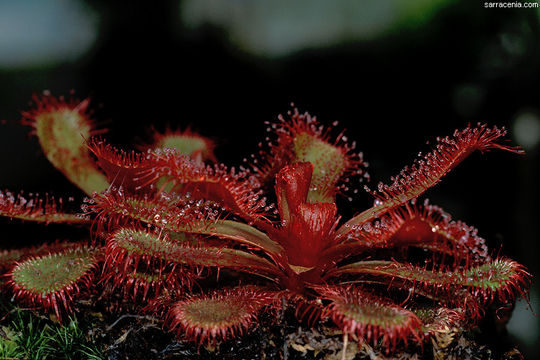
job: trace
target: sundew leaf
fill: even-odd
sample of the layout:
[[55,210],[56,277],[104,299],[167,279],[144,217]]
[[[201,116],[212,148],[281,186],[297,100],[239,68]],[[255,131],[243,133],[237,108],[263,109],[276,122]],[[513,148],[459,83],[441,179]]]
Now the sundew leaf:
[[438,183],[440,179],[476,150],[483,151],[491,149],[500,149],[522,153],[518,148],[502,145],[494,142],[506,134],[506,130],[495,127],[489,128],[484,124],[480,124],[476,127],[468,127],[461,131],[456,130],[452,138],[448,137],[438,140],[435,150],[416,161],[410,168],[406,167],[398,176],[391,178],[393,184],[387,185],[380,183],[377,191],[371,192],[375,198],[374,206],[354,217],[342,226],[338,231],[342,234],[348,232],[351,226],[363,224],[381,215],[418,197],[431,187]]
[[181,265],[183,260],[187,260],[181,255],[191,256],[195,253],[178,254],[178,260],[175,256],[174,251],[184,247],[171,242],[168,238],[147,231],[130,228],[121,228],[110,235],[107,240],[102,281],[112,284],[114,289],[118,289],[136,301],[140,300],[139,294],[144,302],[148,298],[152,298],[160,294],[163,288],[170,292],[186,288],[190,288],[198,276],[196,270],[186,271]]
[[178,196],[172,199],[154,198],[129,196],[113,191],[94,196],[93,210],[97,212],[99,221],[117,222],[134,220],[159,227],[174,232],[182,232],[214,236],[232,240],[251,246],[259,248],[270,254],[279,254],[283,249],[265,234],[249,225],[229,220],[220,220],[213,211],[211,204],[201,201],[192,202],[189,198]]
[[76,242],[64,241],[56,241],[52,243],[45,243],[37,246],[20,248],[5,250],[0,250],[0,271],[7,271],[13,267],[17,261],[21,261],[30,258],[38,256],[47,255],[51,253],[61,252],[69,249],[80,248],[80,244]]
[[408,204],[404,207],[392,210],[383,215],[380,220],[360,226],[352,226],[346,238],[347,243],[356,242],[365,249],[400,247],[416,247],[451,256],[458,265],[460,262],[477,264],[489,259],[488,251],[484,239],[478,236],[476,229],[460,221],[452,221],[450,215],[437,206],[431,205],[426,201],[422,206],[415,204]]
[[54,197],[46,195],[42,197],[30,194],[26,196],[23,193],[16,195],[8,191],[4,192],[0,191],[0,216],[29,221],[48,223],[59,223],[82,224],[89,223],[89,218],[80,214],[76,214],[66,213],[62,211],[63,201],[62,199],[55,200]]
[[[418,288],[420,293],[425,292],[434,297],[439,297],[453,303],[460,304],[464,299],[455,296],[455,290],[462,288],[467,289],[479,301],[489,303],[496,297],[505,300],[512,300],[518,295],[524,295],[523,289],[528,288],[531,276],[522,265],[508,259],[500,258],[467,269],[447,270],[438,271],[434,270],[429,270],[412,265],[389,261],[363,261],[339,267],[333,272],[332,276],[343,274],[366,274],[380,276],[387,279],[386,281],[390,286]],[[395,279],[402,279],[401,283]]]
[[330,144],[306,132],[297,135],[293,138],[295,157],[296,162],[311,162],[314,166],[310,190],[308,193],[308,201],[319,202],[333,202],[335,197],[336,184],[349,166],[348,162],[349,160],[345,152],[340,148]]
[[101,139],[94,137],[88,141],[87,146],[89,151],[96,157],[98,166],[102,169],[106,176],[112,187],[120,188],[133,193],[139,192],[141,193],[149,191],[149,187],[140,186],[140,181],[138,181],[141,171],[148,169],[144,160],[144,154],[133,151],[129,152],[116,148]]
[[338,184],[343,179],[352,174],[361,175],[366,175],[361,168],[364,164],[361,155],[353,153],[354,145],[348,145],[346,137],[342,134],[338,135],[335,141],[331,142],[329,133],[331,129],[326,129],[307,113],[301,114],[295,107],[289,114],[290,120],[279,116],[279,123],[273,124],[272,128],[278,137],[276,142],[270,145],[269,153],[259,152],[263,159],[262,161],[254,161],[253,167],[261,183],[273,182],[273,178],[283,167],[298,162],[310,162],[314,168],[308,195],[308,202],[334,202],[336,193],[344,187]]
[[[174,149],[176,153],[185,155],[197,162],[201,163],[208,160],[216,163],[216,158],[213,152],[215,147],[214,142],[207,138],[199,135],[188,128],[184,131],[173,131],[168,129],[163,133],[158,132],[152,128],[152,143],[138,147],[145,152],[152,151],[167,151],[167,149]],[[172,191],[175,187],[179,188],[183,185],[175,185],[175,179],[167,176],[163,176],[154,183],[156,187],[165,191]]]
[[112,269],[123,263],[136,265],[140,262],[149,262],[156,258],[171,264],[179,264],[197,266],[238,268],[245,268],[251,272],[266,274],[279,274],[278,269],[268,261],[258,256],[239,250],[206,246],[196,247],[173,241],[167,237],[163,237],[158,233],[128,228],[121,228],[113,233],[108,240],[106,262]]
[[160,272],[161,269],[142,269],[128,268],[121,272],[113,272],[112,269],[105,269],[110,272],[104,272],[103,281],[111,284],[113,290],[118,291],[128,298],[135,302],[136,305],[147,304],[159,298],[164,293],[172,293],[179,294],[191,291],[194,281],[199,278],[195,272],[179,271],[175,268],[171,268],[171,272]]
[[169,149],[161,151],[158,149],[147,153],[145,162],[147,170],[142,171],[140,177],[141,185],[155,183],[162,178],[167,181],[166,186],[171,186],[174,191],[191,194],[194,198],[208,200],[219,204],[228,210],[248,220],[260,218],[267,209],[266,198],[261,196],[262,192],[256,179],[246,169],[237,172],[233,169],[229,170],[223,164],[216,164],[212,166],[206,165]]
[[258,182],[247,170],[237,172],[233,169],[229,170],[223,164],[208,165],[179,152],[172,148],[158,149],[149,149],[146,153],[127,152],[115,148],[101,140],[93,139],[89,144],[90,151],[97,157],[99,165],[106,173],[109,180],[116,187],[121,187],[131,193],[152,193],[151,186],[158,187],[157,192],[165,191],[186,194],[200,200],[209,200],[219,204],[224,208],[248,220],[261,218],[272,206],[267,206]]
[[[253,227],[239,222],[227,220],[217,220],[217,221],[206,224],[206,231],[204,228],[205,224],[201,223],[196,227],[191,230],[188,228],[184,231],[194,233],[212,235],[237,241],[244,243],[248,245],[257,247],[265,251],[270,254],[280,254],[284,249],[276,242],[268,237],[267,235]],[[182,231],[180,227],[179,229],[175,229],[175,231]]]
[[101,250],[82,246],[62,252],[30,258],[16,264],[12,271],[8,274],[9,282],[15,297],[34,306],[39,306],[54,311],[60,320],[64,311],[70,312],[74,297],[80,294],[82,289],[90,287],[93,276],[93,270],[96,266]]
[[326,311],[335,323],[346,333],[358,337],[360,341],[371,342],[376,345],[379,340],[386,351],[394,349],[399,341],[406,343],[410,340],[419,341],[424,337],[421,329],[422,323],[414,313],[366,291],[361,288],[352,286],[322,286],[315,289],[325,298],[331,302]]
[[218,340],[225,340],[244,333],[249,329],[257,314],[261,309],[274,303],[277,294],[255,286],[243,286],[217,292],[209,296],[203,295],[174,303],[167,315],[166,324],[170,329],[187,338],[196,341],[200,344],[207,343],[212,343]]
[[89,102],[89,98],[79,102],[74,100],[66,101],[63,97],[57,98],[48,95],[40,97],[34,97],[36,108],[23,113],[24,118],[23,123],[30,125],[34,128],[33,132],[38,138],[44,153],[49,161],[71,181],[86,193],[90,195],[94,192],[100,192],[108,188],[109,184],[106,178],[98,169],[88,152],[85,141],[95,134],[92,122],[89,118],[87,109]]
[[189,129],[182,131],[174,131],[167,129],[163,134],[153,129],[152,132],[152,139],[151,143],[140,147],[143,151],[168,148],[175,149],[180,154],[184,154],[194,159],[203,160],[211,160],[215,161],[215,157],[213,152],[215,145],[213,141],[194,132]]

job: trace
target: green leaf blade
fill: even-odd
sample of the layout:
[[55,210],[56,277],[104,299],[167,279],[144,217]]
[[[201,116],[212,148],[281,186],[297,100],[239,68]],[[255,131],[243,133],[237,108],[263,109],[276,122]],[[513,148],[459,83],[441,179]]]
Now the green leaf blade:
[[421,341],[423,334],[421,330],[421,321],[411,312],[380,297],[366,291],[359,287],[322,286],[316,289],[325,299],[332,301],[326,312],[345,333],[356,337],[363,341],[371,342],[375,344],[380,340],[387,352],[396,347],[397,343],[401,341],[406,343],[410,340]]
[[70,312],[73,298],[79,294],[81,289],[89,287],[93,276],[93,271],[96,266],[100,253],[99,249],[93,249],[83,246],[78,248],[73,248],[62,252],[30,258],[16,264],[8,275],[10,285],[16,298],[32,305],[36,305],[54,311],[60,320],[64,311]]
[[92,124],[88,116],[87,109],[89,102],[88,98],[80,102],[72,101],[66,101],[62,98],[57,99],[49,95],[44,95],[43,97],[34,99],[37,105],[36,109],[24,113],[25,123],[34,127],[35,133],[48,160],[58,169],[73,183],[83,190],[86,194],[90,195],[94,192],[100,192],[108,188],[109,183],[104,175],[99,170],[89,154],[84,140],[90,138],[94,132]]
[[258,312],[263,308],[271,305],[275,302],[276,294],[255,286],[243,286],[227,290],[216,292],[210,296],[200,296],[177,302],[171,308],[167,316],[167,326],[178,334],[202,344],[232,338],[245,332],[249,329]]

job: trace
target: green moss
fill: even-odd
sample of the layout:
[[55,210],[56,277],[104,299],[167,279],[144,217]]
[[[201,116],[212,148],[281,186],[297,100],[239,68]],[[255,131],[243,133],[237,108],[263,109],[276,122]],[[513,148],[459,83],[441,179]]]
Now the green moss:
[[19,310],[8,305],[6,301],[1,299],[0,308],[7,313],[0,326],[0,359],[13,359],[44,360],[48,359],[61,360],[73,360],[77,359],[100,360],[106,358],[99,345],[85,335],[91,327],[92,323],[82,322],[73,317],[64,327],[47,319],[39,317],[28,311]]

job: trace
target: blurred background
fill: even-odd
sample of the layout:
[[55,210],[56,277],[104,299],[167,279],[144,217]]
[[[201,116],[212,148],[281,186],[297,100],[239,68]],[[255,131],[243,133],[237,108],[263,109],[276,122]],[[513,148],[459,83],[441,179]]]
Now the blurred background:
[[[272,0],[168,0],[136,3],[105,1],[59,0],[0,0],[0,188],[68,195],[81,193],[58,173],[41,154],[36,139],[28,136],[29,129],[17,124],[32,95],[49,89],[53,95],[69,95],[73,89],[77,98],[92,98],[93,117],[110,132],[105,136],[113,143],[126,148],[148,139],[149,127],[192,128],[217,141],[217,157],[229,165],[240,165],[268,135],[264,123],[289,110],[291,102],[329,125],[339,120],[338,129],[346,128],[348,138],[356,141],[370,165],[371,187],[395,174],[413,161],[419,151],[426,153],[437,136],[451,135],[454,129],[479,122],[508,127],[510,140],[528,151],[524,156],[499,151],[473,155],[426,195],[432,200],[454,216],[477,228],[492,250],[518,260],[538,276],[540,248],[539,176],[540,108],[540,9],[486,9],[483,1],[457,0],[380,0],[376,1]],[[539,358],[539,318],[520,301],[507,328],[527,358]],[[2,242],[15,246],[20,243],[27,226],[2,220]],[[362,193],[351,203],[345,200],[339,203],[347,216],[370,206],[372,199]],[[530,294],[533,308],[539,312],[538,279]],[[41,226],[33,232],[40,237],[48,236]]]

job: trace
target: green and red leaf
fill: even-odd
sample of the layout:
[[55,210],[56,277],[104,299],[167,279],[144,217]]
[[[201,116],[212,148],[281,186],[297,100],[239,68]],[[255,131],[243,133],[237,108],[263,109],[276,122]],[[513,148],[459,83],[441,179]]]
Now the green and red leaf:
[[69,249],[63,252],[33,257],[17,263],[8,275],[10,285],[16,298],[33,306],[37,306],[53,311],[60,320],[64,312],[71,312],[74,298],[81,295],[82,290],[92,286],[93,273],[100,256],[100,250],[83,247]]
[[239,336],[248,330],[259,312],[265,307],[272,305],[276,300],[276,293],[254,286],[244,286],[226,290],[222,290],[209,296],[203,295],[174,303],[167,315],[167,325],[171,330],[184,337],[196,341],[200,344],[205,343],[212,343],[217,340],[224,340]]
[[352,174],[368,176],[361,167],[365,165],[360,154],[353,153],[355,145],[350,145],[342,132],[334,142],[330,141],[330,131],[318,123],[315,117],[311,117],[308,113],[300,114],[297,108],[288,113],[290,119],[285,120],[281,115],[279,119],[279,123],[271,125],[278,137],[276,142],[270,145],[270,151],[266,153],[260,152],[263,160],[254,162],[253,167],[261,184],[267,184],[273,182],[275,176],[283,167],[299,162],[310,162],[313,166],[313,174],[309,188],[308,197],[309,202],[334,202],[336,194],[345,187],[339,184],[341,180]]
[[472,300],[484,304],[492,302],[496,297],[504,301],[511,301],[519,295],[524,297],[525,291],[530,285],[531,276],[522,265],[507,259],[496,259],[491,261],[465,269],[447,270],[429,270],[412,265],[389,261],[364,261],[342,266],[333,271],[332,276],[343,274],[370,275],[380,277],[382,282],[396,288],[409,289],[420,294],[446,303],[467,307],[466,302]]
[[33,133],[37,136],[47,159],[71,181],[85,192],[90,195],[94,192],[100,192],[108,188],[109,184],[106,178],[98,169],[88,152],[84,141],[97,133],[92,122],[89,117],[88,110],[89,98],[82,101],[71,100],[67,101],[62,97],[58,98],[48,95],[34,98],[36,108],[23,113],[23,123],[34,127]]
[[253,227],[239,222],[219,219],[219,211],[212,202],[194,201],[191,197],[162,195],[158,198],[128,196],[120,192],[110,191],[94,197],[93,209],[98,215],[98,222],[111,222],[117,225],[132,221],[141,222],[171,231],[214,236],[235,241],[261,249],[270,254],[278,254],[283,250],[278,243],[272,240],[265,234]]
[[167,129],[163,134],[152,128],[152,139],[151,143],[144,146],[138,147],[143,151],[172,148],[176,150],[179,154],[183,154],[188,156],[193,159],[203,161],[207,160],[216,161],[215,156],[213,152],[215,147],[214,142],[208,138],[202,136],[197,133],[192,131],[189,128],[183,131],[178,130],[174,131]]
[[389,185],[379,183],[378,191],[371,191],[376,200],[373,207],[361,213],[350,220],[339,229],[340,233],[347,233],[352,225],[360,225],[372,220],[397,207],[401,206],[423,194],[427,190],[439,182],[441,178],[454,168],[474,151],[486,151],[490,149],[499,149],[522,153],[519,148],[498,144],[497,140],[505,135],[506,131],[497,127],[489,128],[484,124],[480,124],[476,127],[468,127],[461,131],[456,130],[452,138],[448,137],[438,140],[435,150],[425,156],[420,160],[415,161],[411,168],[407,167],[397,176],[391,178],[393,184]]
[[182,271],[182,266],[201,267],[223,267],[243,270],[264,276],[275,276],[279,274],[278,268],[265,259],[250,253],[236,249],[222,248],[204,245],[195,246],[189,243],[175,241],[165,234],[130,228],[121,228],[112,234],[108,240],[105,265],[105,269],[115,272],[122,268],[121,274],[129,273],[131,269],[140,269],[141,264],[147,267],[154,266],[156,271],[160,273],[170,273],[181,278],[183,274],[188,274]]
[[386,352],[396,347],[397,343],[401,341],[406,343],[410,340],[421,341],[423,334],[421,330],[422,323],[418,317],[412,312],[392,303],[387,300],[366,291],[359,287],[349,286],[321,286],[316,289],[324,299],[332,301],[326,311],[335,323],[347,334],[352,335],[360,341],[371,342],[375,344],[380,341]]
[[65,202],[61,198],[56,200],[51,196],[40,197],[37,195],[30,194],[26,196],[23,193],[16,195],[8,191],[4,192],[0,191],[0,216],[19,219],[21,220],[47,223],[59,223],[82,224],[86,224],[90,221],[88,217],[81,214],[66,213],[61,210]]

